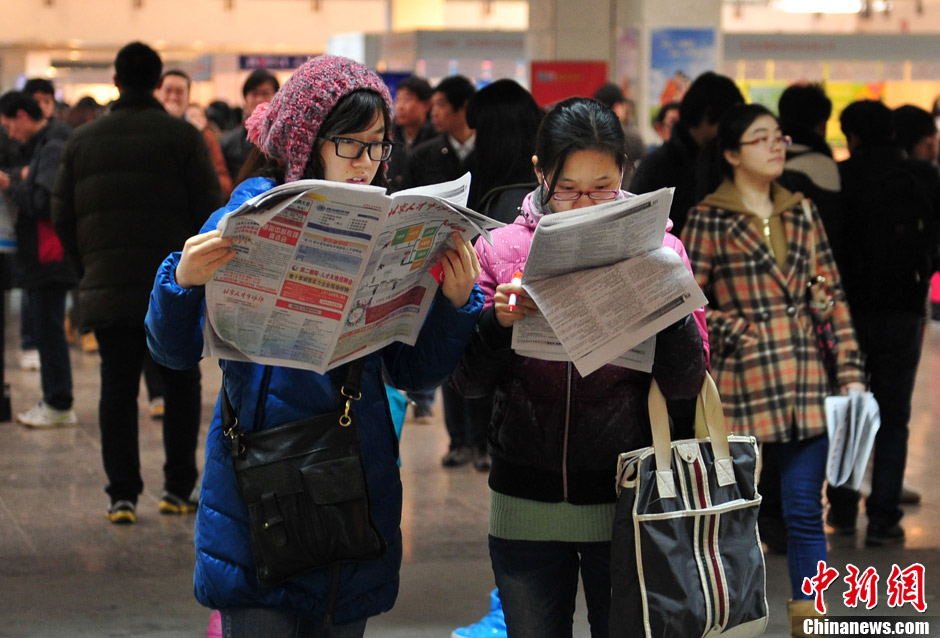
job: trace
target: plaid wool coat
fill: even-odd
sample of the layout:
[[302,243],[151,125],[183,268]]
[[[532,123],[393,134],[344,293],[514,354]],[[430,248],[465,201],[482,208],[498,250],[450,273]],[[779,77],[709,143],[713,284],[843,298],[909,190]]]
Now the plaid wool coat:
[[711,348],[712,374],[718,386],[729,428],[736,433],[754,435],[759,441],[776,442],[805,439],[825,432],[824,398],[831,392],[814,337],[812,322],[806,310],[805,289],[814,272],[809,263],[810,239],[815,236],[818,274],[825,276],[832,289],[836,303],[832,322],[837,344],[838,385],[864,381],[862,356],[859,351],[838,271],[817,211],[812,207],[812,226],[807,219],[800,203],[803,195],[791,193],[775,183],[773,187],[774,215],[779,215],[779,224],[772,220],[771,227],[783,232],[787,247],[785,265],[781,268],[753,220],[755,215],[747,210],[732,182],[727,181],[690,212],[682,236],[697,281],[709,300],[706,312]]

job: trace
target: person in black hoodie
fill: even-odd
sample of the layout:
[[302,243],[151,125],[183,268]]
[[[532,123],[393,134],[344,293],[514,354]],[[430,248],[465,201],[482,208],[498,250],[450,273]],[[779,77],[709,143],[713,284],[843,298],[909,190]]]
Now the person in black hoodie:
[[437,133],[429,119],[430,105],[432,90],[430,85],[426,79],[413,75],[404,79],[397,84],[394,100],[395,112],[395,121],[392,128],[392,138],[395,143],[387,168],[390,193],[409,188],[413,186],[410,170],[413,148],[435,137]]
[[73,408],[72,380],[69,354],[64,325],[66,292],[78,281],[75,272],[65,255],[63,247],[50,222],[51,195],[59,161],[69,128],[53,126],[33,97],[22,92],[9,92],[0,97],[0,123],[12,139],[21,143],[31,162],[16,175],[0,174],[0,189],[6,191],[17,208],[15,227],[18,245],[16,257],[19,282],[26,296],[32,336],[39,352],[42,399],[34,408],[17,416],[18,421],[30,427],[55,427],[74,424],[78,421]]
[[[845,257],[839,267],[861,350],[866,356],[865,368],[871,389],[880,407],[881,425],[874,443],[872,489],[866,501],[868,524],[865,541],[868,547],[902,543],[906,535],[899,523],[903,515],[899,505],[906,462],[911,399],[922,346],[928,281],[934,268],[932,260],[936,244],[940,201],[940,176],[930,163],[908,158],[905,152],[896,144],[892,111],[882,103],[868,100],[851,103],[839,117],[851,157],[838,165],[843,189],[845,217]],[[859,496],[853,489],[828,487],[827,494],[831,505],[827,520],[837,534],[855,535]]]
[[680,235],[689,210],[701,199],[697,190],[697,178],[699,159],[702,150],[717,134],[719,120],[728,109],[735,105],[745,103],[742,94],[730,78],[709,71],[698,76],[686,93],[680,105],[680,118],[669,140],[646,155],[640,163],[630,183],[629,191],[638,194],[651,192],[664,187],[676,187],[670,211],[670,219],[674,222],[673,234]]

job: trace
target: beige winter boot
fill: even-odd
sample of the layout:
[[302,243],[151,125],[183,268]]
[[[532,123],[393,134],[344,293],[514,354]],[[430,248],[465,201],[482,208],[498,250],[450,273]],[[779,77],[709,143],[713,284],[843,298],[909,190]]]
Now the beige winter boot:
[[790,633],[793,638],[805,638],[818,635],[818,633],[808,633],[804,631],[804,623],[807,619],[811,620],[816,619],[822,619],[825,617],[816,611],[814,600],[792,600],[788,602],[788,609],[790,624]]

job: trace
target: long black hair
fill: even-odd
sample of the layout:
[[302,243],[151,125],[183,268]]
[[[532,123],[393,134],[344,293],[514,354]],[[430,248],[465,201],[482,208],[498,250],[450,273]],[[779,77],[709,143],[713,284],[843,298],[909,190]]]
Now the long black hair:
[[[390,141],[391,131],[391,114],[385,101],[380,94],[368,89],[361,89],[351,92],[340,99],[321,125],[302,175],[303,179],[324,179],[324,168],[320,152],[325,138],[364,131],[373,123],[377,113],[381,113],[385,125],[384,141]],[[269,178],[280,184],[284,182],[284,167],[276,160],[267,157],[254,145],[236,180],[239,183],[251,177],[261,176]],[[384,163],[376,172],[371,184],[387,188],[388,185]]]
[[557,104],[545,115],[539,128],[536,141],[537,169],[549,183],[542,190],[541,205],[546,206],[553,195],[561,172],[569,156],[576,151],[591,150],[608,155],[616,161],[618,167],[623,171],[627,163],[625,136],[620,122],[613,110],[594,99],[577,97],[567,99]]
[[467,105],[466,115],[468,126],[476,131],[470,198],[468,203],[472,209],[487,192],[495,187],[535,181],[531,158],[535,149],[536,136],[543,113],[530,93],[513,80],[500,79],[475,93]]
[[699,173],[697,195],[700,200],[717,189],[725,179],[733,179],[734,175],[733,168],[724,156],[726,151],[740,151],[742,136],[755,120],[763,116],[770,116],[777,122],[777,116],[761,104],[740,104],[732,107],[720,118],[717,137],[703,150],[703,158],[699,168]]

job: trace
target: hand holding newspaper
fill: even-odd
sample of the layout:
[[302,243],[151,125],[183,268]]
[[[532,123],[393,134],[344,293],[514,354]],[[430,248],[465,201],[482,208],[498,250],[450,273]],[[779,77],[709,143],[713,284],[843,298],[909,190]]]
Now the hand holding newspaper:
[[456,181],[386,195],[383,188],[317,180],[300,180],[279,186],[250,200],[221,219],[218,227],[224,237],[232,237],[237,255],[206,284],[205,355],[313,370],[319,373],[381,348],[395,340],[413,345],[439,285],[428,271],[439,261],[442,252],[452,247],[451,234],[456,231],[465,242],[479,235],[490,241],[489,229],[503,225],[465,207],[470,181],[469,173]]
[[670,188],[622,200],[544,216],[536,229],[525,268],[522,285],[538,306],[544,318],[528,317],[514,325],[512,347],[521,354],[548,359],[571,359],[583,377],[609,363],[651,371],[657,333],[706,303],[706,298],[676,252],[662,245],[674,189]]

